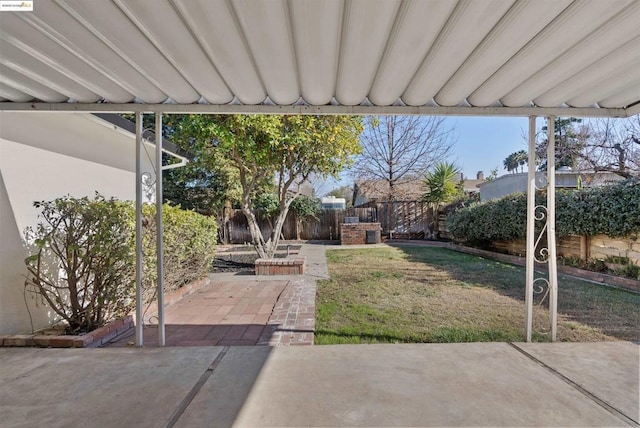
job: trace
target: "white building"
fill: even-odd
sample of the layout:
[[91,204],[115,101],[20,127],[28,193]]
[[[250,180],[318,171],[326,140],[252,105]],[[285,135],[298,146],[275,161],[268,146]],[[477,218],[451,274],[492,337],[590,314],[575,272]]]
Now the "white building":
[[[567,169],[561,169],[556,171],[555,175],[556,183],[556,188],[572,189],[576,189],[580,187],[596,187],[611,184],[624,179],[624,178],[612,172],[574,171]],[[517,173],[515,174],[507,174],[493,180],[487,181],[479,185],[480,193],[480,199],[482,202],[494,199],[498,199],[509,194],[517,192],[525,192],[527,189],[527,173]],[[536,172],[536,179],[538,184],[542,185],[546,172]]]
[[346,209],[346,198],[337,198],[334,196],[329,196],[321,198],[321,207],[323,210],[336,209]]
[[[24,294],[25,267],[24,260],[28,255],[24,240],[25,229],[38,223],[39,210],[33,207],[33,201],[46,201],[68,195],[75,197],[93,197],[96,191],[106,197],[113,197],[123,200],[135,200],[135,134],[131,134],[133,124],[115,115],[100,115],[69,113],[56,114],[0,112],[0,335],[31,332],[31,323],[25,303],[26,299],[36,329],[43,327],[56,320],[54,314],[46,308],[34,307],[34,300]],[[154,145],[143,144],[146,153],[142,160],[142,170],[154,174]]]

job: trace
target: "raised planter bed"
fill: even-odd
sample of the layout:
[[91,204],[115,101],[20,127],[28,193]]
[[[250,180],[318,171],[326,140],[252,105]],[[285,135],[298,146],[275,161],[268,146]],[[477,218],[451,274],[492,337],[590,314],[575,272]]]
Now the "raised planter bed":
[[284,258],[266,259],[257,259],[255,262],[255,275],[300,275],[304,274],[306,257],[295,255],[291,255]]
[[57,348],[91,348],[98,347],[106,343],[127,331],[133,327],[133,317],[129,315],[121,319],[116,320],[102,327],[82,335],[47,335],[38,333],[26,335],[6,335],[0,336],[0,347],[34,347]]

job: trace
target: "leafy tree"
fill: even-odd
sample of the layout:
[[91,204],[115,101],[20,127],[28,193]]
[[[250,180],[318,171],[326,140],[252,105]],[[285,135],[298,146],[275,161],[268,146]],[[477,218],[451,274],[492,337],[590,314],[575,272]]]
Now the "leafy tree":
[[489,175],[485,178],[485,181],[490,181],[495,180],[498,176],[498,167],[495,167],[495,168],[491,170]]
[[460,173],[459,169],[455,164],[447,162],[441,162],[436,165],[433,170],[428,173],[424,181],[428,190],[423,196],[423,201],[432,205],[434,213],[435,230],[438,230],[438,211],[441,205],[445,203],[450,202],[456,198],[464,194],[461,184],[457,179]]
[[185,209],[192,210],[205,215],[215,215],[221,211],[227,201],[233,201],[239,199],[240,189],[237,183],[237,174],[228,165],[225,160],[213,153],[211,159],[195,159],[183,167],[168,170],[163,173],[163,195],[164,201],[180,206]]
[[[572,118],[556,118],[554,125],[555,147],[555,170],[564,167],[569,167],[573,169],[577,167],[580,154],[584,147],[584,140],[576,128],[576,124],[582,123],[582,119],[570,117]],[[547,150],[548,142],[547,135],[548,125],[542,127],[543,135],[542,139],[536,146],[536,152],[537,158],[541,160],[539,167],[540,171],[547,171]]]
[[613,172],[627,178],[640,175],[640,116],[637,115],[631,118],[621,119],[601,118],[587,121],[579,131],[584,140],[584,148],[580,155],[579,165],[581,169],[587,169],[597,171],[606,171]]
[[301,240],[300,235],[302,224],[313,219],[318,220],[318,216],[321,211],[320,201],[316,198],[311,197],[304,195],[300,195],[294,199],[291,204],[291,209],[294,213],[296,217],[296,240]]
[[[286,216],[295,197],[290,191],[299,187],[313,174],[326,177],[335,176],[344,168],[352,164],[353,156],[359,154],[361,150],[358,139],[362,129],[361,119],[356,117],[338,116],[222,115],[191,115],[183,124],[183,132],[190,137],[198,151],[208,153],[215,152],[227,160],[237,173],[241,189],[240,206],[248,221],[253,245],[261,258],[273,258]],[[264,238],[253,213],[255,191],[265,184],[275,180],[278,203],[278,210],[271,235]]]
[[453,129],[446,126],[445,118],[430,116],[381,116],[381,117],[366,117],[366,129],[362,136],[363,152],[356,162],[354,173],[357,178],[383,180],[388,184],[388,200],[395,200],[395,187],[397,183],[424,179],[426,171],[430,170],[434,165],[447,159],[451,153],[454,144]]

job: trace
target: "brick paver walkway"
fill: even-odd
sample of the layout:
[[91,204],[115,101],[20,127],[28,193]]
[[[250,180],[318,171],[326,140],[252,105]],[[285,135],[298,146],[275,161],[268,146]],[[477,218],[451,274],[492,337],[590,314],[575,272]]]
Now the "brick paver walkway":
[[307,279],[300,279],[290,281],[275,305],[267,326],[257,344],[274,346],[283,345],[313,345],[315,322],[315,301],[316,285],[315,281]]
[[[166,346],[223,346],[256,345],[276,346],[281,345],[313,345],[313,332],[315,324],[315,281],[302,278],[291,280],[265,280],[252,278],[246,281],[214,281],[165,308],[165,334]],[[158,345],[158,334],[157,325],[151,324],[144,327],[144,345],[153,347]],[[132,346],[135,340],[135,330],[133,329],[106,345],[110,347],[119,347]],[[151,321],[158,322],[154,316]]]

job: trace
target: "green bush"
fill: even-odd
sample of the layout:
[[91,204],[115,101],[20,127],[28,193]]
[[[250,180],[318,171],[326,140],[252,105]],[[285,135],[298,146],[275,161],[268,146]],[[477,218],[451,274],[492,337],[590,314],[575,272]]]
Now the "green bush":
[[25,259],[27,274],[25,286],[68,323],[67,332],[72,334],[89,331],[101,326],[113,318],[123,315],[132,309],[135,286],[131,262],[134,256],[134,249],[131,244],[134,220],[130,209],[123,203],[96,195],[96,199],[63,197],[49,202],[35,202],[34,206],[42,209],[42,221],[34,228],[27,229],[28,239],[33,242],[34,253]]
[[[556,190],[556,232],[559,237],[573,234],[589,236],[603,234],[613,237],[636,237],[640,231],[640,180],[633,178],[609,186],[572,191]],[[527,208],[526,193],[514,193],[499,199],[464,207],[447,215],[447,227],[456,239],[476,244],[484,244],[499,240],[512,240],[526,237],[526,216]],[[538,193],[535,200],[538,205],[544,204],[545,195]]]
[[[177,289],[188,283],[206,276],[210,271],[211,265],[215,256],[215,247],[217,240],[217,223],[214,217],[207,217],[191,211],[182,210],[180,207],[163,204],[163,217],[164,231],[163,235],[164,253],[164,288],[166,293]],[[156,266],[156,238],[155,219],[156,209],[154,204],[144,204],[143,209],[143,277],[144,301],[148,303],[155,298],[157,273]]]
[[[93,330],[118,317],[130,312],[134,307],[135,279],[135,210],[132,203],[108,199],[98,195],[93,199],[64,197],[48,202],[35,202],[35,206],[42,209],[41,221],[36,228],[27,230],[27,236],[34,244],[34,252],[25,261],[28,273],[25,286],[54,310],[68,325],[68,332],[73,334]],[[164,237],[165,291],[171,291],[208,274],[214,255],[217,233],[215,219],[168,205],[163,205]],[[155,205],[144,205],[143,210],[143,279],[144,299],[147,303],[155,298],[156,260]]]

